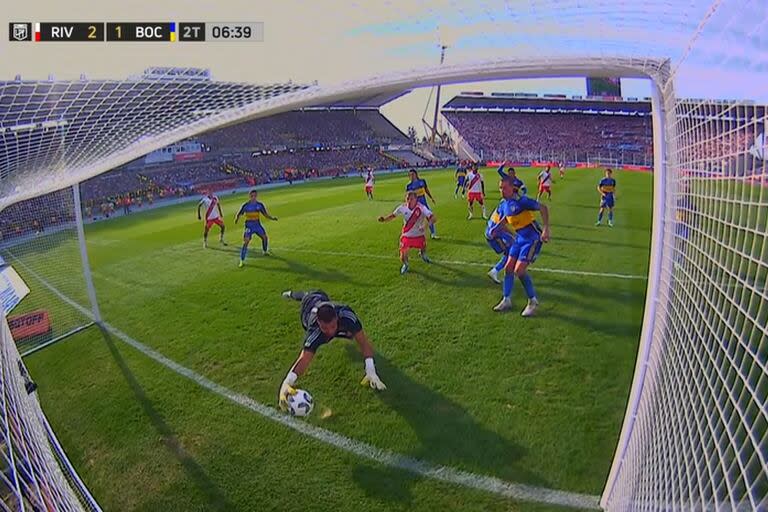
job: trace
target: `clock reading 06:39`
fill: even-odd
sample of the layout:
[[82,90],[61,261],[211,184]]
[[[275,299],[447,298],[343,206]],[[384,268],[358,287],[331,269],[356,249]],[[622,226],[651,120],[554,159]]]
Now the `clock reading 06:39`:
[[243,23],[209,23],[206,23],[206,41],[223,41],[227,40],[248,41],[263,42],[263,22]]

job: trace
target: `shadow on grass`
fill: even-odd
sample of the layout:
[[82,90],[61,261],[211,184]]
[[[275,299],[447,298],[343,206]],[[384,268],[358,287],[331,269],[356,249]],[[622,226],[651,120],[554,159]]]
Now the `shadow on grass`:
[[[356,281],[346,274],[337,270],[323,270],[319,268],[308,265],[299,260],[287,257],[281,254],[272,253],[269,257],[261,255],[260,244],[258,248],[249,249],[249,255],[246,260],[246,267],[257,268],[270,261],[277,261],[285,264],[285,268],[281,268],[274,266],[270,266],[269,271],[283,272],[295,275],[296,274],[302,275],[310,278],[308,279],[335,283],[340,282],[348,283],[362,287],[369,287],[373,285]],[[227,246],[229,247],[209,247],[209,249],[239,255],[241,251],[239,247]]]
[[[523,466],[520,461],[526,452],[523,447],[482,425],[460,405],[425,385],[410,378],[384,357],[376,355],[377,369],[388,386],[388,390],[375,394],[380,400],[405,420],[418,438],[418,447],[403,455],[416,459],[480,474],[494,476],[507,481],[542,486],[548,486],[546,481]],[[361,463],[353,471],[353,479],[368,495],[384,501],[410,503],[413,497],[408,486],[421,478],[399,469]],[[348,357],[359,363],[361,356],[353,345],[347,345]]]
[[[491,288],[493,284],[488,278],[486,274],[488,270],[481,267],[472,267],[478,272],[468,272],[453,264],[447,264],[439,263],[434,261],[429,264],[422,264],[418,258],[413,258],[414,264],[419,265],[417,268],[411,267],[410,273],[421,277],[428,281],[444,286],[466,288]],[[453,277],[445,277],[444,273],[449,273]],[[441,269],[446,272],[436,272],[435,269]],[[489,263],[488,268],[493,265]]]
[[[109,332],[101,328],[105,344],[119,369],[155,430],[160,434],[163,443],[166,448],[176,459],[182,467],[194,485],[198,488],[205,500],[207,510],[233,510],[234,506],[226,497],[218,487],[208,476],[204,470],[184,448],[161,414],[154,406],[130,368],[117,349]],[[157,471],[163,468],[156,468]]]

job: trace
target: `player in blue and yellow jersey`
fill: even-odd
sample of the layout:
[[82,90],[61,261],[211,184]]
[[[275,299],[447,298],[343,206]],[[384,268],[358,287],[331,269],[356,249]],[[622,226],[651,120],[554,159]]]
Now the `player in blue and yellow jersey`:
[[[428,196],[434,204],[436,203],[428,187],[426,180],[419,178],[417,171],[414,169],[409,169],[409,176],[410,180],[406,187],[406,192],[415,192],[419,203],[429,208],[426,198]],[[439,238],[436,232],[434,224],[430,224],[431,239],[437,239]]]
[[[505,275],[503,281],[503,297],[499,304],[494,307],[494,311],[506,311],[512,309],[511,296],[515,276],[520,280],[526,292],[528,299],[527,307],[522,311],[522,316],[527,317],[533,315],[538,305],[537,299],[531,278],[527,271],[528,266],[534,263],[541,249],[542,244],[548,241],[550,236],[549,217],[548,208],[539,202],[519,194],[512,175],[501,180],[500,189],[503,200],[499,206],[498,213],[498,227],[507,226],[515,230],[514,240],[508,250],[505,265]],[[543,223],[543,228],[537,223],[535,214],[536,210],[540,212]]]
[[600,208],[598,215],[598,219],[595,225],[597,226],[601,225],[603,216],[605,210],[608,209],[608,225],[613,228],[613,213],[615,202],[615,197],[616,181],[612,175],[612,170],[608,168],[605,171],[605,177],[601,179],[597,187],[597,189],[601,196]]
[[[527,189],[523,181],[518,178],[516,174],[516,170],[510,166],[508,162],[504,162],[497,170],[497,172],[502,179],[509,177],[511,177],[514,185],[517,189],[518,193],[522,196],[527,195]],[[506,171],[503,168],[508,167]]]
[[465,163],[461,162],[457,168],[455,173],[456,181],[456,188],[453,196],[457,199],[459,192],[463,198],[465,194],[465,181],[467,174],[467,168]]
[[508,251],[514,242],[515,238],[513,234],[508,230],[506,224],[502,224],[503,213],[504,209],[503,204],[505,200],[503,198],[492,214],[488,222],[485,234],[487,243],[500,257],[499,262],[488,271],[488,275],[496,284],[501,284],[498,274],[503,270],[506,264]]
[[261,223],[261,216],[274,221],[279,219],[270,215],[267,211],[263,203],[258,200],[258,190],[251,190],[249,194],[249,201],[243,204],[235,218],[236,225],[241,216],[245,216],[245,226],[239,264],[239,267],[243,267],[247,253],[249,244],[253,235],[257,235],[262,241],[263,254],[268,256],[268,237],[264,228]]

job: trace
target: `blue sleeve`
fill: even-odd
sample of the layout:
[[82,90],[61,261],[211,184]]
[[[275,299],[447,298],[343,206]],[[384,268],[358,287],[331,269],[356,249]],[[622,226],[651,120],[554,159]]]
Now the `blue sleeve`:
[[243,215],[245,212],[245,208],[247,203],[244,203],[241,207],[238,213],[238,215]]
[[508,175],[505,171],[504,173],[504,167],[506,167],[502,164],[497,170],[497,172],[500,176],[503,179],[508,177]]
[[536,211],[540,210],[540,203],[537,201],[526,196],[522,196],[518,201],[518,203],[522,208],[524,210]]

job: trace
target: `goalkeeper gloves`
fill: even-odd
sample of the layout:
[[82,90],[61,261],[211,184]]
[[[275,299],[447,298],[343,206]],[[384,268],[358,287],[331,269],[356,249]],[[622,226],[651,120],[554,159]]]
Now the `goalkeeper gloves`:
[[378,390],[383,390],[387,389],[385,384],[381,380],[378,376],[376,372],[373,357],[365,358],[365,371],[366,375],[361,381],[361,385],[365,386],[369,386],[373,389]]
[[287,398],[290,395],[295,395],[297,390],[293,387],[298,377],[293,371],[288,373],[281,386],[278,398],[278,402],[280,409],[287,413],[288,409],[288,405]]

